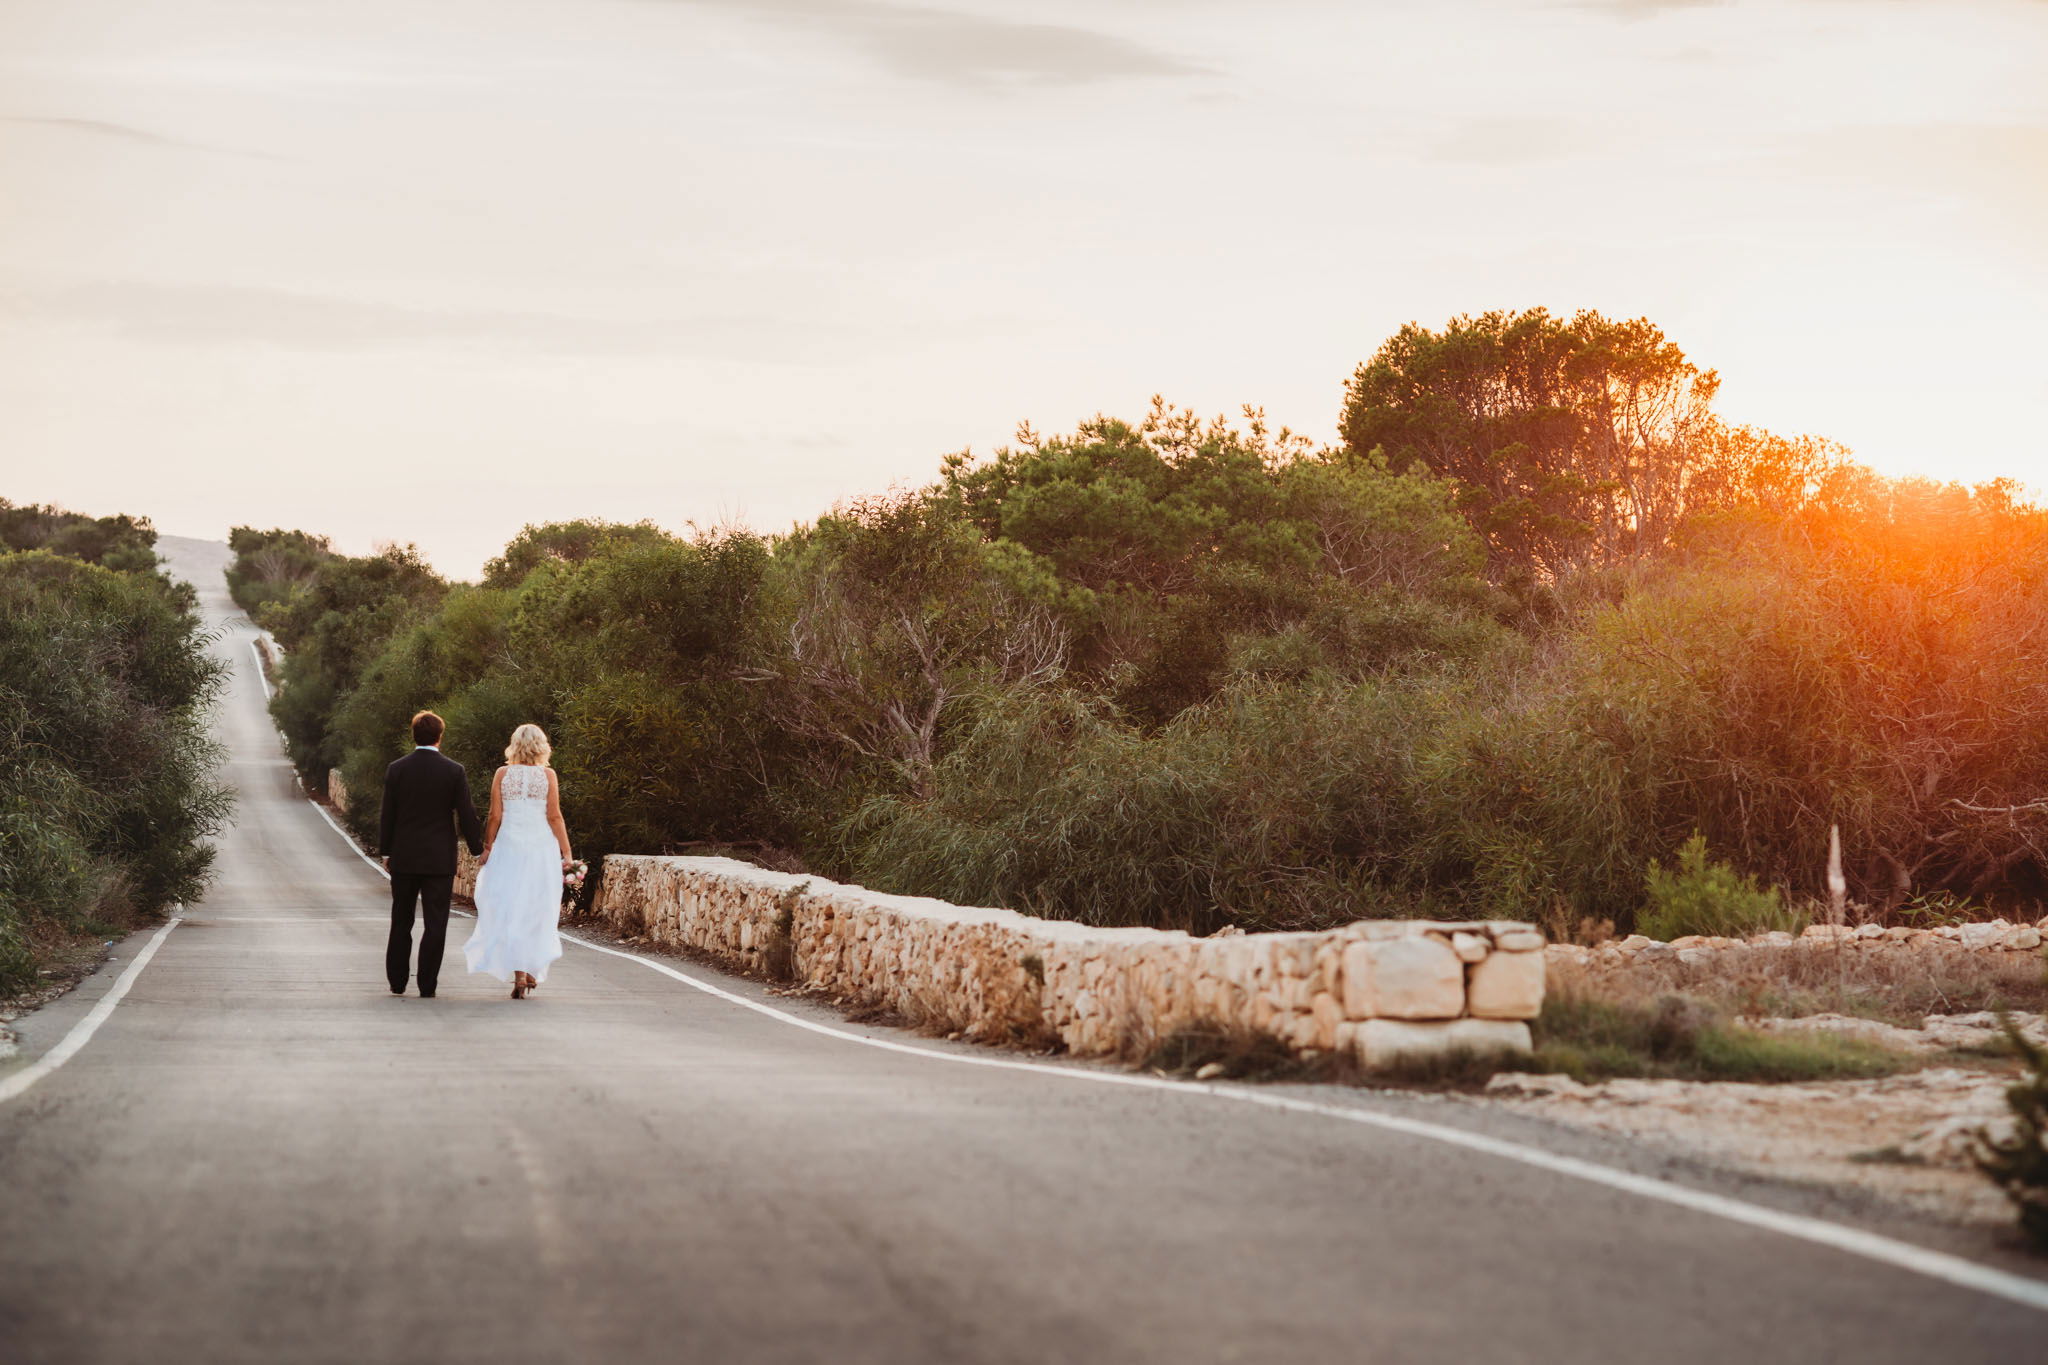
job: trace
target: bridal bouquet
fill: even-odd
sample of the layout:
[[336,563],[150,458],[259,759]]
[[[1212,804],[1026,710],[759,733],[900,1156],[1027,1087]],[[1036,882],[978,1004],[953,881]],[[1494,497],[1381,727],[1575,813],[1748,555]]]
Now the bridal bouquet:
[[564,866],[563,877],[563,898],[565,902],[573,900],[585,881],[588,870],[588,864],[581,860],[573,860]]

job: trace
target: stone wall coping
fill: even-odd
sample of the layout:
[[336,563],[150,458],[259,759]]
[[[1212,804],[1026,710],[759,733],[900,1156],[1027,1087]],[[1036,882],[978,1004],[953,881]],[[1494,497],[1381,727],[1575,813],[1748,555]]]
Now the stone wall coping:
[[1075,1055],[1143,1057],[1162,1041],[1182,1034],[1269,1037],[1298,1053],[1346,1052],[1371,1068],[1430,1053],[1473,1048],[1527,1051],[1530,1020],[1540,1012],[1545,976],[1543,937],[1531,924],[1499,921],[1363,920],[1326,930],[1192,935],[1180,930],[1102,926],[880,891],[718,856],[608,854],[591,909],[614,928],[662,944],[689,947],[891,1011],[919,1025],[978,1041],[1064,1048]]
[[1199,937],[1180,930],[1165,930],[1136,926],[1098,926],[1079,921],[1042,917],[1004,908],[963,906],[935,898],[888,893],[811,874],[785,873],[723,856],[614,854],[606,861],[661,866],[684,872],[711,873],[780,894],[806,889],[809,894],[880,911],[891,911],[958,925],[986,925],[1005,928],[1058,942],[1098,941],[1107,946],[1126,945],[1222,943],[1241,939],[1276,945],[1321,943],[1331,932],[1374,941],[1431,934],[1471,933],[1499,937],[1537,931],[1530,922],[1487,920],[1462,921],[1361,919],[1327,930],[1245,932]]

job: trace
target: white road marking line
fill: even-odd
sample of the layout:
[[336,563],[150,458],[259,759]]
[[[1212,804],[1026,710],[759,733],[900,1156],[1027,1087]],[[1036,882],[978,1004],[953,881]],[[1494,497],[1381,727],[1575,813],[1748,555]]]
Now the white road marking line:
[[598,952],[631,960],[706,993],[809,1031],[883,1050],[965,1065],[1031,1072],[1088,1082],[1203,1095],[1249,1105],[1338,1119],[1444,1143],[1837,1249],[2043,1311],[2048,1311],[2048,1284],[1904,1241],[1815,1218],[1782,1211],[1454,1127],[1349,1107],[1215,1084],[1166,1080],[1152,1076],[1047,1065],[1009,1058],[965,1055],[859,1034],[802,1018],[747,998],[644,957],[565,934],[568,941]]
[[352,851],[382,877],[389,881],[389,873],[379,862],[366,854],[347,831],[335,821],[324,806],[308,797],[308,803],[344,841]]
[[258,680],[261,685],[267,702],[273,698],[273,690],[266,673],[264,663],[256,641],[253,637],[249,643],[252,657],[255,661]]
[[[1243,1104],[1336,1119],[1447,1144],[1820,1245],[2048,1313],[2048,1283],[1861,1229],[1767,1207],[1463,1129],[1356,1108],[1207,1083],[1167,1080],[1147,1075],[1048,1065],[1004,1057],[966,1055],[855,1033],[790,1014],[639,955],[564,934],[566,940],[593,951],[634,962],[705,993],[804,1030],[877,1049],[957,1064],[1036,1073],[1077,1081],[1201,1095]],[[310,803],[360,857],[370,861],[321,805]]]
[[34,1063],[0,1082],[0,1103],[15,1098],[64,1064],[86,1044],[111,1014],[171,931],[183,918],[181,907],[173,913],[136,956],[107,993],[61,1040]]

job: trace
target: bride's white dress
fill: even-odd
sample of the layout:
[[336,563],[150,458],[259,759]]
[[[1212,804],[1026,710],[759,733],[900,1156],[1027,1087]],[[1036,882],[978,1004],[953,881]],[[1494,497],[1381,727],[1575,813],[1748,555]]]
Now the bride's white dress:
[[546,768],[532,765],[506,765],[497,794],[503,811],[499,830],[475,884],[476,927],[463,948],[469,971],[511,982],[518,970],[544,981],[549,964],[563,953],[557,928],[563,889],[560,848],[547,820],[549,782]]

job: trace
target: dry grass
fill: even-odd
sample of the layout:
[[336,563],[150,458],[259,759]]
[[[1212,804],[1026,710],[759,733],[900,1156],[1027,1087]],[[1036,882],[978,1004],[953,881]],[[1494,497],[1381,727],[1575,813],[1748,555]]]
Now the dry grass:
[[1689,964],[1671,958],[1612,967],[1551,963],[1547,991],[1553,998],[1590,997],[1618,1004],[1643,1004],[1674,993],[1702,1000],[1736,1016],[1796,1017],[1825,1012],[1854,1015],[1914,1028],[1928,1015],[2001,1009],[2048,1010],[2048,975],[2037,957],[1975,951],[1947,945],[1865,947],[1802,944],[1778,949],[1719,953],[1711,961]]
[[1533,1058],[1509,1064],[1510,1069],[1565,1073],[1583,1081],[1617,1077],[1647,1077],[1702,1081],[1792,1082],[1878,1076],[1897,1071],[1910,1064],[1902,1055],[1861,1041],[1832,1036],[1785,1036],[1765,1034],[1740,1025],[1725,1003],[1683,992],[1613,994],[1581,980],[1552,987],[1534,1029],[1536,1048]]
[[1328,1053],[1300,1057],[1283,1042],[1266,1034],[1207,1028],[1191,1028],[1173,1034],[1155,1045],[1139,1064],[1140,1068],[1167,1075],[1208,1080],[1259,1081],[1269,1082],[1338,1081],[1355,1079],[1356,1066],[1347,1059]]

